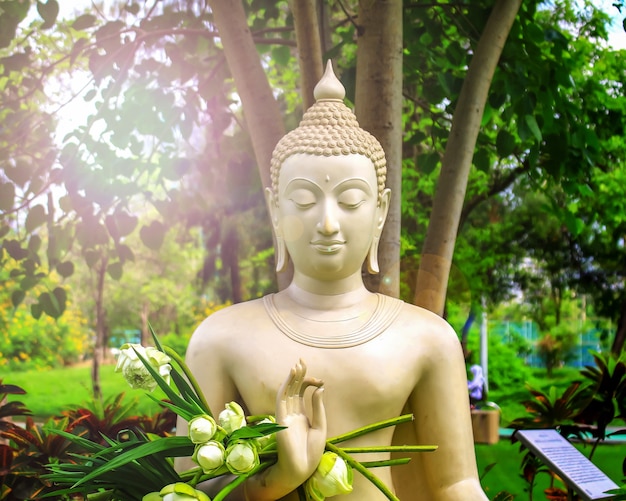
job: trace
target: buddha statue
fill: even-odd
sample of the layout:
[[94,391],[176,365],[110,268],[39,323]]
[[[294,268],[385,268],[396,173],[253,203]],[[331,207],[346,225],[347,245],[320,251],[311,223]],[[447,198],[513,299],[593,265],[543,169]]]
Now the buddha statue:
[[[368,291],[362,281],[362,264],[367,261],[369,272],[378,272],[377,249],[389,205],[390,191],[385,188],[386,165],[383,149],[373,136],[361,129],[352,111],[343,102],[345,91],[329,66],[315,90],[316,103],[306,112],[299,126],[281,139],[274,150],[271,167],[272,184],[266,192],[277,243],[276,260],[279,272],[291,258],[295,269],[291,284],[281,292],[228,307],[208,316],[192,336],[187,353],[187,362],[213,409],[220,409],[229,401],[238,401],[249,415],[275,414],[279,423],[288,426],[277,434],[278,463],[247,480],[239,492],[234,492],[229,499],[254,500],[298,500],[296,489],[314,472],[320,460],[326,439],[409,411],[415,415],[407,430],[413,444],[438,445],[436,452],[414,454],[410,464],[396,467],[399,477],[387,467],[375,469],[376,475],[404,501],[474,501],[487,499],[480,486],[475,461],[465,366],[458,337],[449,325],[437,315],[397,299]],[[379,501],[387,498],[366,479],[355,473],[353,491],[341,497],[346,501]],[[394,428],[386,428],[342,444],[346,446],[388,446],[393,442]],[[389,459],[389,453],[371,453],[357,457],[362,461]],[[188,432],[185,421],[179,421],[179,434]]]

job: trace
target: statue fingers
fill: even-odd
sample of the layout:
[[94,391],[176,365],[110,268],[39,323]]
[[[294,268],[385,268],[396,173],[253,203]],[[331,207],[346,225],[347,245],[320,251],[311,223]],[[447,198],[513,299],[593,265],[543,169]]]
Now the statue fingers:
[[312,405],[311,428],[314,429],[319,430],[323,433],[324,439],[326,436],[326,430],[327,424],[324,404],[323,399],[324,390],[323,386],[318,386],[313,393],[312,400]]
[[296,376],[296,371],[295,367],[290,369],[289,375],[287,377],[283,382],[277,393],[276,404],[276,417],[279,423],[281,422],[288,413],[288,401],[290,400],[290,396]]

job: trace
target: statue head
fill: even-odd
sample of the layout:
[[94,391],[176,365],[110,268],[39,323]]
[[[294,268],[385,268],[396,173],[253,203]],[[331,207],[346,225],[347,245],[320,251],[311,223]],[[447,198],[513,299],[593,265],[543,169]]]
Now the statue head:
[[[350,172],[372,179],[373,186],[367,188],[374,191],[376,210],[378,217],[372,214],[371,219],[376,219],[372,228],[368,256],[368,270],[373,273],[378,272],[377,253],[378,243],[388,208],[389,190],[385,188],[386,172],[386,159],[381,145],[375,137],[360,127],[353,112],[344,103],[345,90],[335,75],[329,60],[324,76],[315,88],[314,93],[317,102],[306,111],[298,127],[287,134],[279,141],[273,152],[271,162],[271,187],[267,189],[274,227],[277,238],[277,271],[284,269],[287,262],[287,250],[283,236],[279,212],[279,207],[282,203],[279,184],[283,165],[290,163],[290,173],[298,171],[291,166],[295,158],[308,159],[300,164],[323,166],[334,160],[335,164],[332,168],[342,169],[343,164],[350,164]],[[359,165],[356,171],[352,168]]]

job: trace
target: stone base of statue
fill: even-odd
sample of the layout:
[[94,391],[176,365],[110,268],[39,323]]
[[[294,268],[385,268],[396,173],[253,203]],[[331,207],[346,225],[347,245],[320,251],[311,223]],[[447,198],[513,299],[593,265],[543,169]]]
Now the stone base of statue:
[[474,409],[471,411],[472,431],[473,429],[474,442],[478,444],[496,444],[499,440],[500,411],[492,409],[490,410]]

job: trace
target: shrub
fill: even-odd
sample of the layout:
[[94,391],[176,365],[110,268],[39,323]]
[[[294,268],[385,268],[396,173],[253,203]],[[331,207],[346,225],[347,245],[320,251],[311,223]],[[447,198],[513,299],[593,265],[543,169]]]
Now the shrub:
[[86,321],[82,315],[70,306],[60,318],[56,320],[45,315],[35,320],[24,304],[13,310],[12,305],[3,304],[0,308],[0,323],[4,325],[0,339],[0,365],[9,371],[18,371],[59,367],[78,362],[87,351],[90,341],[90,336]]
[[[514,344],[505,343],[499,336],[495,335],[488,338],[488,374],[489,388],[493,390],[518,387],[523,388],[526,382],[530,379],[531,375],[530,369],[518,353]],[[479,350],[478,345],[479,341],[476,336],[469,339],[468,346],[469,350],[477,357]]]

